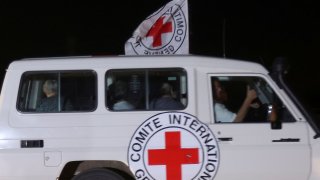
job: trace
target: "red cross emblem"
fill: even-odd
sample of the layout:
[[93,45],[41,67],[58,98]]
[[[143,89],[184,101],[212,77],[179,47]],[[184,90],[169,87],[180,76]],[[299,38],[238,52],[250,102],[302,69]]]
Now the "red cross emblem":
[[199,162],[199,149],[197,148],[181,148],[181,135],[179,131],[175,131],[173,132],[165,132],[165,149],[152,149],[148,150],[148,153],[149,165],[166,165],[166,179],[169,180],[182,180],[182,171],[181,166],[184,164],[198,164]]
[[155,23],[149,31],[146,36],[147,37],[151,36],[153,37],[153,41],[152,45],[153,47],[157,47],[162,45],[161,35],[164,33],[167,33],[172,32],[172,22],[167,22],[164,24],[163,22],[165,17],[163,16],[161,16]]

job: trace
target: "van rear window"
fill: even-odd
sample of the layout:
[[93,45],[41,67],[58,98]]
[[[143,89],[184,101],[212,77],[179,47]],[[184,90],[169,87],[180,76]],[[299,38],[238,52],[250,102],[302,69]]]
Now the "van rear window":
[[187,75],[185,70],[181,68],[165,68],[161,69],[116,69],[107,71],[105,79],[106,87],[106,105],[109,110],[114,111],[128,111],[151,110],[180,110],[185,108],[187,104]]
[[97,82],[96,73],[91,70],[83,70],[79,71],[65,71],[59,72],[55,71],[37,72],[25,72],[22,77],[19,90],[17,105],[17,109],[22,112],[49,113],[68,112],[95,111],[97,104]]

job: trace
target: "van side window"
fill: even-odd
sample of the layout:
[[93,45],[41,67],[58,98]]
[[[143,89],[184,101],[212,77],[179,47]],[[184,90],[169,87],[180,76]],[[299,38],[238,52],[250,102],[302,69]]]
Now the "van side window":
[[22,77],[20,85],[17,103],[17,109],[22,112],[47,113],[70,112],[92,111],[96,109],[97,103],[97,81],[95,72],[90,70],[84,70],[82,71],[67,71],[59,72],[55,71],[51,72],[25,72]]
[[283,122],[294,122],[295,120],[291,114],[279,98],[266,81],[259,77],[252,77],[230,76],[217,76],[215,77],[211,77],[211,83],[213,102],[214,116],[216,122],[226,123],[235,122],[264,122],[280,120]]
[[187,76],[185,70],[178,68],[165,68],[163,69],[119,69],[109,70],[106,74],[105,81],[106,79],[106,105],[109,110],[116,111],[128,111],[151,110],[177,110],[184,109],[187,104]]

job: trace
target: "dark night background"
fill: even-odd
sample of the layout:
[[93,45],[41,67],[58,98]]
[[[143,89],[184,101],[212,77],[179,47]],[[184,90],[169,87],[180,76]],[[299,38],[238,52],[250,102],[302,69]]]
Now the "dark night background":
[[[315,1],[301,1],[279,0],[259,1],[219,0],[204,1],[189,0],[190,46],[190,54],[196,54],[223,57],[222,41],[222,28],[225,21],[226,47],[226,57],[262,63],[268,70],[275,57],[287,57],[291,67],[287,78],[290,84],[299,96],[312,106],[311,107],[319,112],[320,90],[320,71],[317,67],[320,37],[319,33],[320,22],[319,18],[320,11]],[[124,43],[131,35],[135,29],[145,18],[165,4],[169,0],[142,0],[100,1],[93,0],[85,2],[79,1],[65,0],[64,2],[54,1],[24,1],[20,2],[14,1],[8,2],[2,1],[0,7],[0,59],[1,63],[0,76],[1,86],[5,70],[12,60],[33,57],[64,56],[95,55],[119,55],[124,54]]]

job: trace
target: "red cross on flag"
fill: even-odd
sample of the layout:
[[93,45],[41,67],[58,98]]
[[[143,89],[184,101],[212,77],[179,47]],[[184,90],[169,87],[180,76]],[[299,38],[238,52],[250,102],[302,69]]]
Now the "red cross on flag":
[[163,7],[145,19],[138,27],[134,32],[132,37],[125,43],[125,55],[159,55],[182,54],[189,54],[189,48],[188,15],[188,5],[187,0],[172,0]]

